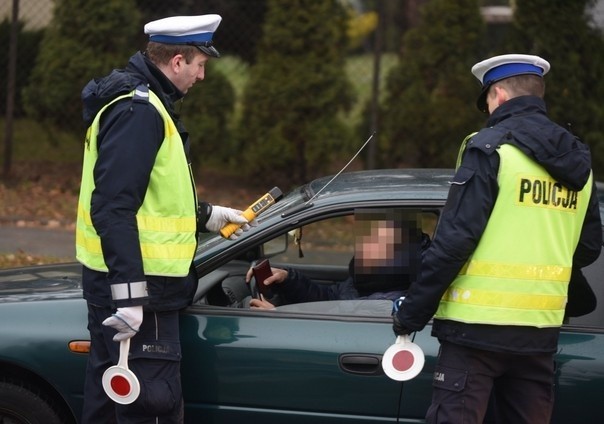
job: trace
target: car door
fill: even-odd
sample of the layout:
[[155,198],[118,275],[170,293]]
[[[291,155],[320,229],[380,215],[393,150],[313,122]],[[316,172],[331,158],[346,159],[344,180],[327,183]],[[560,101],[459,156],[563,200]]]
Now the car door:
[[[394,341],[391,318],[392,302],[388,300],[362,300],[314,302],[280,306],[275,310],[255,310],[198,304],[188,309],[181,321],[183,352],[183,384],[187,406],[186,417],[193,422],[236,422],[241,419],[269,423],[357,423],[398,422],[403,383],[390,380],[381,369],[381,356]],[[347,229],[350,225],[351,216],[341,216],[304,226],[302,233],[293,231],[290,236],[296,240],[285,253],[269,258],[273,266],[290,265],[301,270],[319,284],[329,284],[346,276],[352,251],[352,232]],[[228,277],[218,269],[215,275],[224,282],[236,274],[240,279],[250,265],[236,271],[232,261],[228,267]]]
[[601,411],[602,396],[604,391],[604,254],[602,252],[597,261],[582,270],[597,299],[597,306],[592,312],[582,316],[572,318],[563,326],[558,345],[558,351],[555,357],[556,374],[555,387],[556,400],[552,424],[598,422]]
[[394,339],[386,307],[384,318],[361,317],[353,311],[331,315],[335,306],[325,306],[324,310],[304,311],[301,304],[298,312],[234,310],[229,312],[207,310],[184,316],[182,332],[188,335],[183,341],[183,349],[188,353],[183,359],[183,381],[188,409],[186,415],[193,422],[236,422],[240,420],[268,423],[343,423],[353,420],[359,423],[396,422],[401,384],[386,377],[381,370],[380,357]]

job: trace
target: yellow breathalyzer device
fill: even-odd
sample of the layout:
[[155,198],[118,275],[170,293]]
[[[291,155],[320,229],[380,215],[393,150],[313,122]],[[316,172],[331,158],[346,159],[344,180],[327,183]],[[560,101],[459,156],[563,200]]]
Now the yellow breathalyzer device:
[[[275,187],[264,195],[242,212],[242,216],[251,221],[273,204],[283,197],[283,192],[277,187]],[[225,238],[229,238],[237,229],[241,227],[241,224],[229,223],[220,230],[220,234]]]

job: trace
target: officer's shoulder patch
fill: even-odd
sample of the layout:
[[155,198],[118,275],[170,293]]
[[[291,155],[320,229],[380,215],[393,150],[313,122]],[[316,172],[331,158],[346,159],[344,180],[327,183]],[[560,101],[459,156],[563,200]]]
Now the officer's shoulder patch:
[[457,169],[453,178],[449,183],[452,185],[464,185],[474,176],[475,172],[473,169],[465,167],[466,166],[462,166]]
[[483,129],[474,135],[467,143],[466,148],[467,149],[477,148],[489,155],[496,151],[497,148],[502,144],[508,136],[508,131],[502,128],[493,127]]
[[148,86],[144,84],[140,84],[135,88],[133,97],[133,101],[135,102],[144,103],[148,103],[149,101],[149,90]]

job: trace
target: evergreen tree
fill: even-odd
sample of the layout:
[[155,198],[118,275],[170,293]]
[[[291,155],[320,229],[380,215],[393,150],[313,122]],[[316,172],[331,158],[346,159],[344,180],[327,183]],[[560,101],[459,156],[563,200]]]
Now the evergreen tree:
[[[225,165],[233,154],[233,146],[232,135],[229,129],[229,119],[232,118],[235,101],[235,90],[224,74],[218,71],[212,67],[213,61],[222,59],[211,59],[207,66],[205,80],[196,84],[188,91],[182,102],[181,117],[190,135],[191,145],[191,154],[195,169],[202,168],[209,165],[220,166]],[[219,44],[217,47],[221,52]]]
[[464,137],[482,126],[485,118],[476,108],[475,102],[479,92],[479,83],[470,72],[472,65],[481,58],[484,30],[484,24],[480,15],[477,0],[431,0],[421,8],[421,23],[403,35],[403,47],[398,63],[388,75],[379,140],[379,156],[383,166],[453,167],[458,150]]
[[338,0],[289,0],[286,8],[280,0],[269,0],[265,23],[263,29],[264,35],[258,46],[256,64],[250,68],[250,77],[244,93],[243,116],[239,131],[240,155],[234,160],[239,164],[245,164],[244,170],[251,176],[259,176],[268,181],[280,180],[280,185],[299,183],[325,171],[350,140],[348,132],[341,121],[341,112],[347,110],[352,102],[351,86],[345,74],[346,32],[347,14]]
[[23,94],[26,109],[30,116],[48,123],[62,125],[66,128],[81,132],[83,128],[80,94],[83,87],[91,78],[108,74],[112,68],[124,65],[130,55],[138,47],[132,45],[132,40],[141,28],[141,24],[134,0],[57,0],[53,20],[46,30],[30,81]]
[[551,71],[545,76],[546,86],[546,101],[549,115],[558,124],[567,127],[591,147],[594,173],[601,179],[604,174],[604,86],[599,79],[604,73],[604,44],[601,31],[593,25],[586,11],[595,4],[595,0],[528,0],[516,2],[514,18],[514,34],[509,50],[542,56],[551,63]]

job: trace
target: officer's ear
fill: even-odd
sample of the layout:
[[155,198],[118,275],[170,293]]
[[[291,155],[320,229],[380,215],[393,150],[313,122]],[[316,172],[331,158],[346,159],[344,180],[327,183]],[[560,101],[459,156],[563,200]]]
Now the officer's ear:
[[497,105],[499,106],[507,101],[511,98],[511,96],[507,89],[503,85],[499,85],[495,84],[491,89],[495,92],[496,100]]
[[186,63],[186,61],[185,57],[181,54],[176,54],[178,55],[173,56],[169,63],[171,69],[174,74],[177,74],[181,72],[183,68]]
[[507,101],[511,98],[511,96],[507,89],[502,85],[495,83],[489,89],[486,99],[487,106],[490,114],[501,105]]

